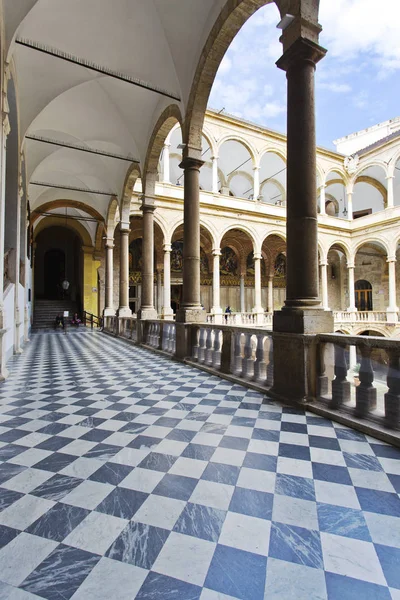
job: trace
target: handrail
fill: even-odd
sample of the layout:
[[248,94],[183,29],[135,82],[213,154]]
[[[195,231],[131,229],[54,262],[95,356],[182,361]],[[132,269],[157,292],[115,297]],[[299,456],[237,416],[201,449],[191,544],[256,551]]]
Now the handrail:
[[89,322],[91,329],[93,329],[95,325],[96,326],[101,329],[103,325],[103,320],[102,318],[87,311],[83,311],[83,318],[82,320],[84,325],[87,326]]

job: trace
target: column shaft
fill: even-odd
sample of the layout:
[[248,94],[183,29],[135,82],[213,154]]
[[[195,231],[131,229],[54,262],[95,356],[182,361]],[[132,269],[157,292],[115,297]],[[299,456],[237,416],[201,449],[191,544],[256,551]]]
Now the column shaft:
[[245,278],[244,274],[241,274],[240,279],[240,309],[241,313],[245,313]]
[[200,299],[200,220],[199,181],[199,172],[202,165],[203,161],[187,157],[182,162],[180,166],[184,169],[184,223],[183,256],[183,291],[181,307],[177,314],[177,321],[183,322],[188,321],[203,321],[205,317],[205,313],[202,309]]
[[353,218],[353,194],[352,192],[348,192],[347,195],[347,211],[348,209],[347,218],[348,220],[352,220]]
[[113,268],[113,249],[114,247],[113,240],[107,240],[105,247],[106,254],[105,269],[105,301],[104,316],[110,316],[115,315],[114,305],[113,298],[114,291],[113,280],[114,269]]
[[163,300],[162,314],[163,318],[172,316],[173,312],[171,306],[171,279],[170,262],[171,244],[164,244],[164,277]]
[[212,313],[217,314],[222,314],[222,309],[220,303],[220,256],[221,254],[220,249],[214,249],[213,252],[213,302]]
[[328,264],[326,263],[322,263],[320,264],[321,268],[321,286],[322,306],[325,310],[329,310],[328,289],[328,285],[327,272]]
[[394,205],[394,176],[389,176],[385,179],[387,180],[387,207],[385,208],[392,208]]
[[254,200],[257,200],[260,194],[260,181],[259,177],[260,171],[260,167],[254,167],[253,170],[253,196]]
[[254,255],[255,280],[255,304],[252,312],[260,313],[258,312],[263,312],[261,297],[261,255]]
[[274,308],[274,300],[273,295],[274,297],[273,290],[273,276],[270,276],[268,280],[268,312],[273,312]]
[[389,275],[389,306],[387,307],[388,319],[389,322],[396,322],[398,310],[396,298],[396,258],[391,258],[393,259],[388,259]]
[[149,203],[143,203],[141,208],[143,212],[143,238],[142,261],[142,287],[140,319],[157,319],[157,313],[154,306],[154,214],[155,206]]
[[316,193],[316,150],[315,127],[315,64],[325,55],[325,50],[316,44],[300,37],[285,53],[276,64],[287,72],[287,92],[288,96],[287,115],[287,298],[285,303],[287,307],[311,308],[319,304],[318,291],[317,202]]
[[129,306],[129,228],[126,226],[120,228],[120,276],[119,301],[118,316],[125,317],[131,316],[131,312]]
[[355,298],[355,289],[354,272],[355,268],[354,265],[349,265],[348,268],[348,282],[349,290],[348,288],[349,296],[349,306],[347,310],[350,312],[354,312],[358,309],[356,309]]
[[212,157],[212,191],[213,193],[217,193],[219,192],[219,188],[218,179],[219,181],[218,172],[218,158],[219,157],[216,156]]

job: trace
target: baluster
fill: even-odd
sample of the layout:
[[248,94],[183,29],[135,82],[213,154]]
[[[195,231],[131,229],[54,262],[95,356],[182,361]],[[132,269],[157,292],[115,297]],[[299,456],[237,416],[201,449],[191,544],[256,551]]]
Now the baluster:
[[157,349],[161,350],[163,345],[163,331],[164,323],[160,323],[160,321],[157,326],[158,326],[158,332]]
[[176,353],[176,328],[175,323],[172,327],[171,336],[171,352],[174,356]]
[[206,342],[207,330],[203,327],[201,327],[200,330],[199,348],[198,357],[198,362],[200,363],[204,363],[205,359],[206,346]]
[[317,350],[317,374],[318,378],[317,383],[317,396],[322,397],[328,394],[328,378],[326,372],[326,362],[325,357],[326,349],[327,345],[321,341]]
[[198,361],[199,357],[199,346],[200,348],[199,342],[199,338],[200,332],[199,328],[196,328],[193,333],[193,340],[192,357],[194,361]]
[[205,364],[211,366],[213,363],[213,330],[210,326],[207,331],[206,343]]
[[387,376],[387,380],[388,392],[384,395],[385,409],[385,426],[392,429],[400,429],[400,348],[392,348],[388,350],[389,362],[389,366]]
[[359,417],[366,417],[370,411],[376,408],[377,400],[377,390],[373,386],[374,375],[371,360],[371,356],[372,348],[364,344],[360,345],[361,357],[362,355],[359,374],[360,384],[356,389],[356,405],[355,414]]
[[252,345],[252,333],[246,333],[245,338],[244,355],[242,373],[242,377],[248,379],[252,379],[254,376],[254,360],[252,357],[253,350]]
[[349,381],[347,381],[347,375],[348,367],[346,359],[345,347],[335,344],[334,348],[335,362],[334,370],[335,378],[332,382],[332,399],[329,406],[334,409],[338,409],[344,403],[350,401],[350,389],[351,385]]
[[272,335],[268,337],[268,355],[267,376],[267,380],[266,382],[268,387],[272,387],[273,386],[274,378],[274,364],[273,343],[273,339]]
[[234,349],[234,361],[233,370],[236,375],[241,376],[243,360],[242,357],[241,341],[242,333],[237,331],[234,335],[235,336]]
[[264,358],[264,334],[257,334],[257,343],[256,356],[256,360],[254,364],[254,380],[256,381],[265,382],[266,378],[266,364]]
[[167,351],[168,347],[169,327],[170,327],[168,323],[165,323],[164,326],[163,330],[162,349],[165,351]]
[[215,330],[214,335],[214,342],[213,363],[213,367],[217,369],[219,369],[219,368],[221,364],[221,337],[222,333],[221,330]]

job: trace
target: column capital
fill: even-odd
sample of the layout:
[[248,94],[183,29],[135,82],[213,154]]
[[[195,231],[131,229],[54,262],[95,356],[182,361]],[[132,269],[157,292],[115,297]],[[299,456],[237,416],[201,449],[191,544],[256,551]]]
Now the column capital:
[[212,255],[215,256],[221,256],[221,249],[219,248],[213,248],[212,251]]
[[352,261],[348,261],[347,265],[347,269],[354,269],[355,267],[355,263]]
[[166,254],[167,253],[171,252],[172,248],[172,244],[171,244],[168,243],[163,245],[163,250]]
[[397,260],[396,256],[388,256],[386,262],[388,263],[392,263],[393,261],[393,263],[397,262]]
[[311,63],[315,66],[326,54],[327,50],[318,44],[302,37],[299,37],[284,53],[278,60],[276,63],[277,67],[287,72],[292,68],[294,68],[306,62]]
[[154,212],[156,208],[154,204],[150,204],[147,200],[143,200],[142,205],[141,203],[140,210],[144,213],[154,213]]
[[219,158],[219,157],[217,153],[214,153],[214,154],[211,158],[212,161],[220,159]]
[[386,177],[385,176],[386,180],[394,179],[395,177],[395,175],[393,174],[389,175],[389,173]]
[[321,260],[319,263],[320,266],[322,267],[326,267],[328,266],[328,262],[325,260]]
[[200,170],[200,168],[204,165],[204,161],[196,158],[190,157],[189,156],[184,158],[183,159],[179,165],[180,168],[185,170],[187,169],[191,169]]
[[125,234],[130,232],[130,223],[128,222],[120,222],[120,232],[121,234]]
[[262,259],[262,254],[260,253],[254,253],[253,256],[254,260],[258,260]]
[[112,238],[105,238],[105,246],[106,248],[113,249],[114,247],[114,239]]

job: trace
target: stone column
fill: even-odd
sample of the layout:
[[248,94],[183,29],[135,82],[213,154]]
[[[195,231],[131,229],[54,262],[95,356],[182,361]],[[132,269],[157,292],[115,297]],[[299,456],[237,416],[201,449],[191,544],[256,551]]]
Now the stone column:
[[114,316],[116,312],[114,308],[113,296],[114,292],[113,285],[113,276],[114,272],[113,267],[113,255],[114,243],[112,238],[106,238],[105,248],[106,252],[105,259],[105,301],[104,316]]
[[255,302],[253,310],[254,313],[264,313],[261,299],[261,261],[262,255],[259,253],[254,253],[255,282]]
[[219,186],[218,182],[219,178],[218,173],[218,156],[213,156],[211,160],[212,160],[212,192],[215,193],[219,193]]
[[245,313],[245,275],[241,273],[240,278],[240,309],[241,313]]
[[[315,65],[327,52],[316,43],[304,37],[299,37],[292,42],[293,37],[307,31],[306,20],[295,17],[296,23],[284,30],[282,38],[286,50],[276,65],[287,72],[287,217],[286,227],[287,237],[287,250],[286,297],[285,306],[279,311],[273,311],[274,382],[272,391],[277,397],[300,403],[316,395],[316,368],[317,360],[315,346],[310,345],[310,336],[303,335],[334,331],[333,313],[321,310],[318,280],[318,234],[315,125]],[[314,24],[313,39],[317,38]],[[292,377],[288,377],[288,372],[294,373]]]
[[387,308],[387,321],[391,323],[396,323],[398,320],[398,311],[399,309],[396,304],[396,257],[388,257],[387,261],[389,269],[389,305]]
[[163,147],[163,182],[166,183],[170,183],[170,156],[169,152],[170,144],[165,143]]
[[157,319],[157,312],[154,306],[154,213],[155,207],[153,203],[146,199],[143,202],[141,209],[143,213],[143,238],[142,261],[142,299],[139,319]]
[[19,355],[22,351],[21,344],[21,334],[20,329],[23,324],[24,314],[24,307],[20,305],[20,296],[19,292],[20,280],[20,251],[21,243],[20,245],[21,227],[21,205],[23,193],[22,186],[19,186],[16,202],[16,244],[14,257],[15,261],[15,284],[14,307],[14,353]]
[[274,310],[274,303],[273,282],[273,275],[270,275],[268,279],[268,312],[272,313]]
[[162,293],[162,274],[161,269],[157,271],[157,305],[156,303],[157,309],[157,314],[160,318],[162,311],[163,300]]
[[386,208],[392,208],[394,205],[394,176],[392,175],[393,176],[388,176],[386,177],[387,183],[387,204]]
[[260,181],[259,176],[260,172],[260,168],[259,166],[255,166],[254,168],[253,166],[253,196],[254,200],[257,200],[260,194]]
[[[284,318],[285,313],[291,313],[288,324],[292,332],[294,312],[300,319],[298,332],[313,332],[303,327],[306,312],[320,305],[318,289],[318,254],[317,235],[318,231],[317,212],[316,167],[315,112],[314,84],[316,63],[324,56],[326,51],[317,44],[306,39],[299,38],[290,46],[276,64],[287,73],[288,97],[287,138],[287,296],[284,308],[278,317],[276,325],[280,331],[285,331]],[[308,325],[313,329],[319,328],[313,315]],[[323,327],[326,331],[326,322]]]
[[185,157],[180,166],[184,171],[184,228],[183,251],[183,294],[181,308],[177,311],[176,318],[176,322],[204,322],[206,317],[205,309],[202,309],[200,299],[200,216],[199,185],[199,175],[200,169],[204,162],[200,159],[189,157]]
[[170,262],[171,244],[164,244],[163,248],[164,254],[164,281],[163,296],[162,319],[170,319],[173,315],[173,311],[171,307],[171,277]]
[[347,211],[348,209],[347,218],[348,220],[352,220],[353,218],[353,192],[347,192]]
[[129,227],[129,223],[120,223],[120,260],[119,301],[118,316],[126,318],[132,315],[129,305],[129,235],[130,231]]
[[323,184],[320,189],[320,213],[321,215],[325,215],[326,213],[325,207],[326,199],[325,193],[326,189],[326,185],[324,184]]
[[349,302],[349,306],[347,310],[349,312],[356,312],[357,310],[355,302],[355,283],[354,276],[355,266],[353,262],[349,262],[347,266],[348,270],[348,282]]
[[220,303],[220,260],[221,252],[220,248],[215,248],[212,250],[213,258],[213,305],[211,311],[216,316],[215,323],[219,323],[222,322],[222,309]]
[[328,282],[327,273],[328,263],[326,262],[321,261],[320,263],[321,271],[321,288],[322,306],[324,310],[329,310],[328,291]]

